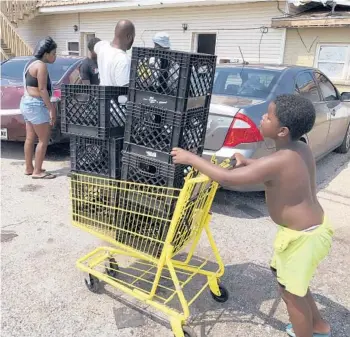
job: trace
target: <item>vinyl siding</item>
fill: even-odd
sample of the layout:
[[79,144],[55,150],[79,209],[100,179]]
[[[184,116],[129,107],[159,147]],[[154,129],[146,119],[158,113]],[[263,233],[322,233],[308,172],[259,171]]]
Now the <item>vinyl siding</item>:
[[[284,61],[287,64],[294,64],[308,66],[314,66],[315,56],[318,44],[327,43],[343,43],[350,44],[350,28],[333,28],[321,27],[319,28],[311,28],[299,29],[299,35],[297,29],[287,29],[286,42]],[[343,84],[338,84],[336,83],[340,91],[350,91],[350,87]],[[306,46],[306,48],[302,41],[303,40]]]
[[[171,38],[172,49],[177,50],[190,51],[193,47],[195,33],[217,33],[216,55],[220,58],[241,58],[238,47],[240,46],[247,61],[254,62],[259,62],[259,44],[262,34],[259,28],[263,26],[269,27],[271,23],[271,17],[281,16],[275,2],[259,2],[235,5],[212,6],[123,11],[84,13],[76,14],[42,15],[18,28],[19,33],[29,44],[34,45],[40,36],[49,35],[55,39],[59,47],[58,53],[65,51],[67,40],[80,40],[81,32],[94,32],[100,39],[112,40],[115,26],[118,20],[125,18],[132,20],[136,27],[137,33],[134,46],[152,46],[152,36],[158,31],[167,30]],[[280,63],[283,58],[283,29],[269,29],[268,33],[263,35],[260,51],[260,62]],[[80,32],[74,32],[73,28],[74,24],[80,26]],[[183,22],[188,25],[188,30],[183,33],[182,26]]]

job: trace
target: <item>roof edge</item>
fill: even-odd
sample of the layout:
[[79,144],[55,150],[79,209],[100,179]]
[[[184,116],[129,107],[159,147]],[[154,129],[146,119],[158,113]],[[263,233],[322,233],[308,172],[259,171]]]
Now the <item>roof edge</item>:
[[209,6],[218,5],[240,4],[244,3],[265,2],[273,2],[274,0],[209,0],[166,0],[161,1],[157,0],[121,1],[105,1],[101,0],[100,2],[92,2],[61,5],[52,5],[52,3],[48,6],[39,6],[39,14],[59,14],[68,13],[89,12],[93,12],[97,11],[101,12],[108,11],[119,11],[147,9],[172,8],[179,7]]

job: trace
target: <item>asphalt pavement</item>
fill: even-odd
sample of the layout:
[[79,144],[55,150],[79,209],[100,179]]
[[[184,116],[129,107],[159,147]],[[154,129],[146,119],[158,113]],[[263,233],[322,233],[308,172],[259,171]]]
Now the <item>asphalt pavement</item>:
[[[24,174],[22,144],[2,142],[1,147],[1,293],[2,336],[11,337],[108,337],[114,336],[123,337],[173,337],[165,319],[107,285],[101,294],[93,294],[87,290],[81,273],[75,266],[76,260],[101,244],[100,240],[72,226],[70,222],[69,181],[69,156],[68,149],[51,148],[44,168],[58,175],[55,180],[33,180]],[[268,268],[276,228],[267,215],[263,193],[239,193],[219,191],[214,202],[211,227],[226,268],[222,282],[231,294],[229,300],[222,304],[213,301],[206,290],[191,307],[192,316],[189,325],[194,328],[199,337],[235,337],[286,336],[284,328],[288,321],[287,313],[278,293],[275,281]],[[312,289],[322,312],[332,325],[333,337],[350,337],[350,155],[343,155],[332,153],[319,162],[317,174],[320,200],[336,229],[331,255],[321,265],[312,283]],[[195,255],[206,257],[208,253],[208,243],[202,240]]]

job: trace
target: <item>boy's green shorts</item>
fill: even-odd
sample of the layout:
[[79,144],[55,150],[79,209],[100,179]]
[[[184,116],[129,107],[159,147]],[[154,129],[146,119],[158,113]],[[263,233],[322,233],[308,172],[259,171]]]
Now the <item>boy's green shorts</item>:
[[284,289],[292,294],[302,297],[306,295],[310,282],[319,264],[328,254],[330,250],[332,242],[332,237],[334,232],[329,220],[325,217],[321,225],[310,231],[296,231],[280,226],[274,242],[274,253],[271,264],[271,269],[276,273],[278,282]]

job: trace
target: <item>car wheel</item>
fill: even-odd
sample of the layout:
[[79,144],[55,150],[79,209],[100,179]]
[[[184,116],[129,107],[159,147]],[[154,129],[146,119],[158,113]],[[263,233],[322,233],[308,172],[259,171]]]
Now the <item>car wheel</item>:
[[350,123],[347,129],[347,131],[344,137],[344,139],[341,145],[336,150],[336,152],[345,154],[346,153],[350,150]]

